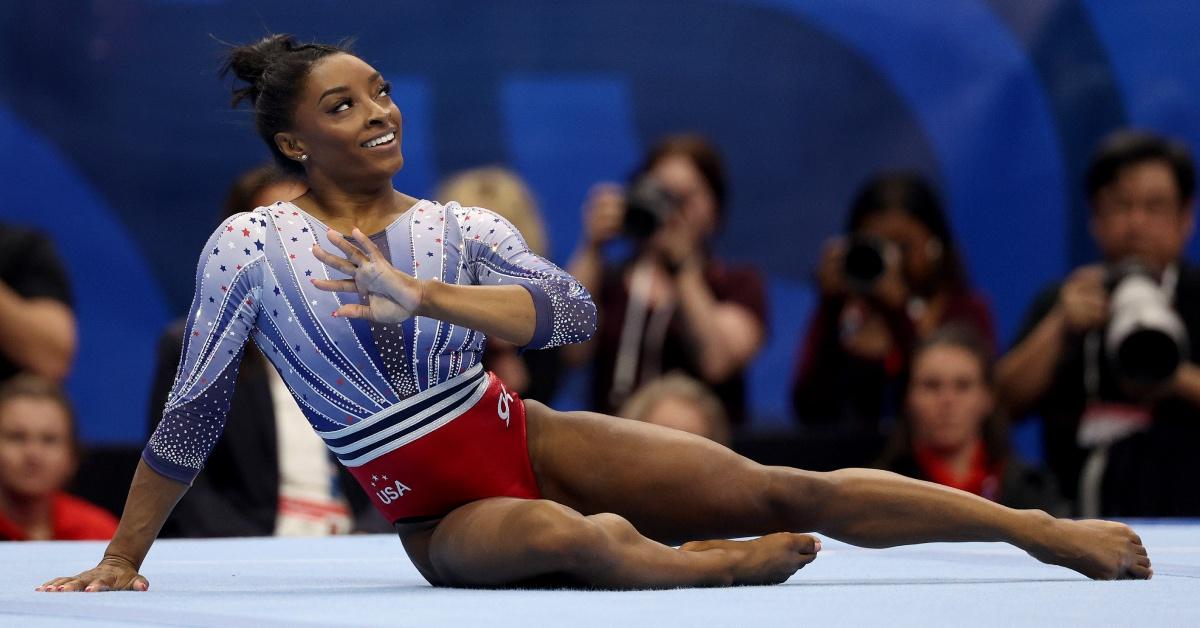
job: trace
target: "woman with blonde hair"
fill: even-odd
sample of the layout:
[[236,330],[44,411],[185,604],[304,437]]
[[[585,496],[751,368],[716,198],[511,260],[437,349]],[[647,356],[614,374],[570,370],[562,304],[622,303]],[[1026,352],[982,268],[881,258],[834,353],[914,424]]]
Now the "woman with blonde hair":
[[645,385],[635,392],[623,405],[617,415],[625,418],[688,432],[728,446],[731,440],[729,419],[719,398],[701,382],[680,372],[672,372]]
[[526,183],[514,171],[498,166],[487,166],[459,172],[448,177],[439,184],[436,195],[439,202],[457,201],[461,206],[487,207],[513,224],[525,239],[530,251],[542,257],[548,257],[549,247],[537,201]]

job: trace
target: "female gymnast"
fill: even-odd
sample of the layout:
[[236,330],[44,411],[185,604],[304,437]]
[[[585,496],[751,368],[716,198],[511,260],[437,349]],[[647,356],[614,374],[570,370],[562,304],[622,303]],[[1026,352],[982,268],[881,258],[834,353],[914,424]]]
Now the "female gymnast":
[[[459,587],[572,586],[618,589],[780,583],[817,556],[821,541],[800,531],[815,531],[859,546],[880,547],[935,541],[1006,541],[1042,560],[1097,578],[1149,578],[1151,565],[1139,538],[1122,523],[1055,519],[1041,511],[1009,509],[967,493],[879,471],[851,469],[822,473],[759,465],[705,439],[661,427],[584,412],[558,412],[536,401],[518,399],[478,365],[486,336],[532,349],[582,341],[595,327],[595,309],[588,294],[570,275],[531,253],[510,224],[486,210],[419,200],[392,190],[392,177],[402,166],[401,115],[380,72],[339,46],[299,43],[289,36],[277,35],[232,50],[227,67],[249,85],[234,92],[254,105],[257,128],[278,161],[304,174],[310,190],[298,199],[233,216],[213,234],[201,256],[184,350],[173,391],[138,466],[119,527],[97,568],[45,582],[38,591],[146,590],[150,584],[138,571],[168,513],[185,491],[220,433],[239,355],[251,335],[280,372],[313,426],[395,526],[414,565],[432,585]],[[698,540],[755,536],[753,541]]]

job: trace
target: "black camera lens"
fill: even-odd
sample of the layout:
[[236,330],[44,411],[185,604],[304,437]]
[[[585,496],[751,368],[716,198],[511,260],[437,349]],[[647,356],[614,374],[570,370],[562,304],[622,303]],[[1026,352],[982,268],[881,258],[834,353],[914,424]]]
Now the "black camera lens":
[[844,259],[843,275],[849,288],[856,292],[869,292],[877,281],[883,276],[887,268],[886,251],[886,244],[882,241],[874,238],[856,237],[849,242]]
[[1165,381],[1174,374],[1180,363],[1179,347],[1175,338],[1159,330],[1144,328],[1132,332],[1119,343],[1115,358],[1121,375],[1137,383],[1153,384]]
[[677,203],[673,195],[653,178],[643,177],[633,184],[626,197],[626,210],[623,223],[623,231],[627,236],[639,240],[649,239],[676,209]]
[[1171,297],[1161,287],[1155,274],[1137,260],[1127,260],[1109,268],[1106,285],[1110,293],[1110,318],[1105,334],[1106,347],[1116,372],[1124,381],[1140,386],[1156,386],[1169,380],[1187,353],[1189,339],[1181,318],[1171,305]]

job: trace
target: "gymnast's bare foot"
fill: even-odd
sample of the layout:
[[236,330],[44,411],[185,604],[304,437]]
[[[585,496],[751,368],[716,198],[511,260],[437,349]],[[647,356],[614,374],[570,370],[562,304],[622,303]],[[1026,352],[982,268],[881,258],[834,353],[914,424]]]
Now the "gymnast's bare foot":
[[714,550],[722,550],[729,553],[732,558],[734,585],[765,585],[782,583],[801,568],[814,560],[821,545],[819,540],[809,535],[790,533],[775,533],[747,541],[715,540],[689,542],[680,546],[681,550],[698,552]]
[[1129,526],[1120,523],[1098,520],[1077,521],[1066,519],[1056,519],[1050,522],[1040,541],[1026,550],[1034,557],[1043,562],[1070,568],[1093,579],[1149,579],[1153,574],[1147,552],[1140,539]]

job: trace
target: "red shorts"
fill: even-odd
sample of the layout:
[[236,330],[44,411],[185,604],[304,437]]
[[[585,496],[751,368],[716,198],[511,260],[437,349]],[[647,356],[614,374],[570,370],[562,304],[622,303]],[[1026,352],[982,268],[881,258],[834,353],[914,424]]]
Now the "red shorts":
[[501,496],[535,499],[540,496],[529,458],[526,437],[525,411],[522,401],[494,375],[478,365],[467,372],[390,407],[359,423],[331,432],[319,433],[340,461],[348,468],[380,511],[393,523],[437,518],[466,503],[485,498]]

